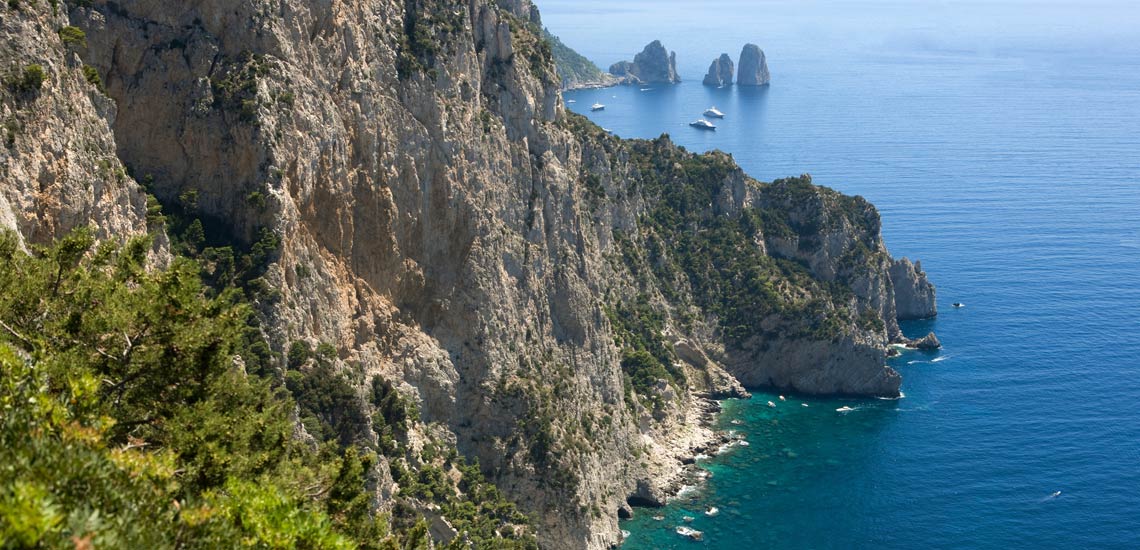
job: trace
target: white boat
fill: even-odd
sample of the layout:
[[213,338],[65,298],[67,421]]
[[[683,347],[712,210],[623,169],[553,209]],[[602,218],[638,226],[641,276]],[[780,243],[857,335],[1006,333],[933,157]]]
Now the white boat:
[[678,526],[676,529],[676,533],[681,536],[686,537],[694,541],[701,541],[703,538],[703,532],[684,526]]
[[709,508],[705,511],[705,515],[709,517],[711,517],[715,516],[719,514],[719,509],[714,506]]
[[956,302],[952,304],[954,308],[960,308],[965,307],[965,304],[960,302]]
[[768,401],[767,404],[769,407],[774,408],[776,407],[775,403],[771,401]]
[[687,523],[691,523],[695,518],[691,516],[683,516],[681,520]]
[[839,412],[844,413],[854,411],[855,409],[851,407],[847,406],[842,406],[844,407],[837,408],[836,411]]
[[591,106],[591,111],[599,111],[604,110],[606,106],[600,103],[596,103]]
[[703,114],[706,116],[714,118],[724,118],[725,114],[719,110],[714,106],[706,110]]
[[778,396],[778,399],[783,402],[784,401],[786,401],[786,397],[782,395]]
[[567,102],[567,103],[571,104],[576,103],[576,100],[572,99],[568,99]]
[[689,123],[692,127],[704,130],[715,130],[716,126],[710,122],[704,119],[699,119]]
[[806,403],[801,403],[801,406],[804,407],[808,407],[810,406]]

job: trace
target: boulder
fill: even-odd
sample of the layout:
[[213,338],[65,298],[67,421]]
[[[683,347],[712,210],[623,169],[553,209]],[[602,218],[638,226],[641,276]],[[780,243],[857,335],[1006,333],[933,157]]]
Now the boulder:
[[746,44],[741,53],[739,63],[739,71],[737,83],[742,86],[761,86],[770,84],[770,76],[764,52],[755,44]]
[[941,348],[941,344],[936,335],[931,331],[927,336],[909,343],[908,347],[920,350],[931,351],[936,350]]
[[703,81],[703,85],[720,87],[732,85],[734,76],[734,64],[731,58],[726,54],[721,54],[719,58],[715,59],[710,66],[708,72]]

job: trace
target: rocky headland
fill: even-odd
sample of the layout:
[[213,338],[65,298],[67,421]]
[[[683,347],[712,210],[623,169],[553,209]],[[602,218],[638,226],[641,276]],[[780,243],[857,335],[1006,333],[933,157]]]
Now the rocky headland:
[[[724,440],[707,427],[718,397],[746,396],[745,385],[815,393],[896,396],[901,378],[884,363],[889,344],[904,341],[897,319],[935,311],[933,287],[919,267],[893,262],[882,239],[878,212],[867,201],[815,185],[807,175],[766,183],[747,177],[726,153],[691,154],[668,139],[620,140],[564,108],[550,44],[543,40],[538,11],[528,0],[368,0],[354,3],[94,1],[81,3],[9,2],[0,21],[0,66],[9,71],[0,90],[0,222],[25,249],[50,242],[90,223],[101,240],[153,233],[155,265],[176,254],[167,234],[257,252],[265,262],[248,293],[268,359],[267,385],[311,374],[314,361],[295,361],[294,351],[318,347],[329,370],[360,396],[376,392],[415,404],[394,444],[382,445],[381,401],[346,399],[359,423],[359,442],[376,457],[362,474],[370,513],[410,532],[421,518],[438,545],[456,540],[462,509],[451,505],[473,493],[451,461],[464,456],[533,521],[494,529],[548,548],[609,548],[619,542],[618,516],[635,504],[658,504],[686,478],[686,461]],[[678,82],[674,57],[657,41],[617,72],[631,82]],[[762,51],[740,58],[740,84],[768,82]],[[296,418],[295,438],[315,439]],[[209,269],[222,270],[225,258],[210,257]],[[179,225],[162,212],[198,222]],[[444,488],[424,492],[423,478]]]
[[734,64],[731,58],[725,52],[712,62],[706,75],[703,80],[703,84],[707,86],[723,87],[732,85],[734,80]]
[[632,62],[626,61],[617,62],[609,67],[609,73],[620,80],[624,84],[655,84],[664,83],[668,84],[677,83],[681,81],[676,69],[676,57],[675,52],[669,52],[659,40],[654,40],[645,47],[642,52],[638,53]]

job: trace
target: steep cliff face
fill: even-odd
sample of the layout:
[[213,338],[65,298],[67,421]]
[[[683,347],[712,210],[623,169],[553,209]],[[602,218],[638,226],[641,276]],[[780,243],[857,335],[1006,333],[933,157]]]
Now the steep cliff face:
[[[885,344],[899,338],[893,286],[930,287],[914,273],[892,274],[873,206],[797,179],[768,185],[748,179],[726,155],[691,156],[666,139],[625,143],[563,109],[550,49],[540,38],[537,11],[527,0],[372,0],[364,2],[96,0],[53,16],[45,5],[3,18],[8,64],[43,64],[49,77],[38,91],[3,90],[3,115],[21,129],[3,152],[1,219],[30,241],[46,240],[73,225],[93,221],[105,236],[146,231],[145,199],[131,172],[167,205],[191,208],[238,244],[274,234],[281,244],[262,278],[274,295],[261,303],[263,329],[280,355],[296,341],[332,343],[338,366],[382,378],[419,404],[421,419],[410,447],[422,447],[428,434],[477,459],[491,480],[538,518],[541,541],[549,548],[604,548],[618,542],[617,513],[627,501],[658,502],[682,472],[678,458],[713,437],[700,422],[708,396],[743,395],[739,381],[823,393],[897,394],[899,376],[882,364]],[[650,77],[677,81],[673,60],[657,42]],[[85,47],[68,52],[56,31],[69,23],[85,31]],[[377,496],[381,506],[399,490],[382,474]],[[82,63],[100,75],[107,97],[82,78]],[[451,538],[445,522],[434,522],[433,535]]]
[[85,76],[83,63],[78,54],[86,50],[82,35],[65,33],[70,43],[65,43],[58,32],[67,26],[67,14],[42,7],[17,10],[10,6],[0,11],[0,69],[3,73],[0,88],[0,197],[0,228],[15,229],[24,242],[45,244],[78,226],[94,222],[101,238],[118,238],[145,232],[145,197],[117,159],[111,127],[116,117],[116,104]]
[[759,47],[754,44],[746,44],[743,48],[739,60],[739,69],[738,84],[744,86],[762,86],[770,83],[770,75],[766,61],[766,57],[763,51]]
[[912,263],[909,259],[903,258],[892,262],[889,273],[894,286],[896,301],[897,315],[900,320],[909,320],[930,318],[937,315],[936,298],[934,286],[927,280],[926,273],[922,270],[921,262]]
[[732,59],[726,54],[721,54],[720,57],[713,61],[706,75],[703,80],[703,84],[707,86],[714,86],[718,87],[732,85],[734,77],[734,65]]
[[681,81],[676,69],[676,57],[675,52],[669,52],[659,40],[654,40],[645,47],[641,52],[637,54],[632,62],[624,61],[613,64],[609,70],[610,74],[622,79],[625,83],[638,84],[661,83],[677,83]]

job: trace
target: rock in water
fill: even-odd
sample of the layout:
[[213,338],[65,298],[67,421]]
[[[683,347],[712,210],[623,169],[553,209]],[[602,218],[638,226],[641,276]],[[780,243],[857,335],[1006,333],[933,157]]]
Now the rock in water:
[[713,61],[708,71],[708,74],[704,77],[703,84],[707,86],[714,86],[719,87],[732,85],[734,76],[734,64],[731,58],[726,54],[721,54],[719,58]]
[[753,44],[746,44],[742,50],[739,62],[739,74],[737,83],[742,86],[761,86],[769,84],[770,80],[770,76],[764,52],[757,46]]
[[676,63],[675,52],[668,52],[659,40],[655,40],[646,46],[643,51],[636,55],[633,62],[624,61],[616,63],[610,67],[609,72],[613,75],[624,79],[626,84],[659,83],[677,83],[681,81],[676,70]]
[[920,350],[933,351],[941,348],[941,344],[936,335],[931,331],[928,335],[918,340],[912,342],[909,346]]
[[922,319],[937,316],[935,286],[928,281],[925,273],[921,267],[921,262],[912,263],[909,259],[903,258],[892,263],[889,270],[889,274],[895,293],[897,319],[904,320]]

